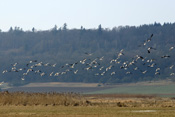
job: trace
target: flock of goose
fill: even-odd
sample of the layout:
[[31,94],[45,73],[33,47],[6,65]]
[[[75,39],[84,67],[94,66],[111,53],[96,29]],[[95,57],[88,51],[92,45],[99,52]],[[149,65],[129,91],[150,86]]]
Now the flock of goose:
[[[107,73],[111,75],[109,76],[113,76],[117,75],[120,71],[116,71],[116,67],[117,67],[122,70],[123,70],[124,75],[131,75],[139,72],[140,73],[144,75],[145,74],[149,71],[149,67],[150,68],[154,68],[154,75],[160,75],[161,73],[161,69],[156,63],[156,59],[150,58],[145,57],[140,55],[136,55],[131,59],[126,61],[121,58],[126,55],[123,48],[117,53],[116,58],[112,59],[105,65],[101,64],[104,63],[101,61],[105,61],[105,56],[99,57],[92,59],[93,53],[84,53],[86,57],[84,59],[77,61],[73,63],[67,63],[63,65],[59,66],[55,63],[55,64],[48,63],[44,63],[37,60],[31,60],[21,67],[18,62],[11,64],[11,68],[9,69],[3,70],[2,73],[5,74],[11,72],[20,73],[20,76],[21,80],[26,80],[26,78],[30,73],[37,74],[41,77],[45,76],[50,77],[56,77],[67,74],[67,73],[72,72],[73,74],[77,74],[82,71],[92,71],[95,77],[96,76],[103,76],[107,74]],[[148,45],[152,40],[153,34],[151,34],[151,36],[140,45],[138,46],[140,47]],[[157,51],[157,49],[153,47],[148,47],[147,50],[147,54],[151,54],[153,51]],[[174,71],[173,70],[174,65],[173,64],[169,66],[169,69],[173,71],[170,73],[171,76],[175,75]],[[167,59],[171,57],[170,55],[163,55],[159,57],[161,58],[159,59]],[[175,47],[170,47],[168,51],[173,51]],[[144,66],[144,69],[140,69],[140,65]],[[46,68],[51,70],[46,71],[44,70]],[[48,71],[52,71],[50,72],[48,74]],[[105,77],[109,77],[108,75]]]

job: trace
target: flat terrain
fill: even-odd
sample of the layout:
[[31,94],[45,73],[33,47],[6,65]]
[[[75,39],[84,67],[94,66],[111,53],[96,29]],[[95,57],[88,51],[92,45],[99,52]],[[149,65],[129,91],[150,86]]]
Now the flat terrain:
[[[20,105],[20,101],[18,100],[17,106],[12,103],[0,106],[0,116],[5,117],[58,117],[174,117],[175,115],[175,99],[171,98],[162,98],[149,96],[141,95],[118,95],[110,94],[112,95],[102,94],[104,95],[99,94],[97,95],[84,95],[82,100],[88,100],[88,104],[86,105],[63,105],[56,105],[54,106],[53,104],[43,105],[41,100],[41,102],[37,104],[39,105],[30,104],[30,103],[26,105]],[[44,99],[44,103],[48,103],[46,102],[49,101]],[[26,100],[25,104],[26,103],[30,102],[30,100]],[[37,99],[40,99],[44,98],[39,96]],[[49,100],[53,100],[50,97]]]
[[175,108],[132,108],[126,107],[128,108],[113,107],[97,106],[79,107],[74,107],[56,106],[57,107],[49,106],[0,106],[0,116],[5,117],[174,117],[175,115]]
[[71,92],[85,94],[134,94],[151,95],[155,95],[163,97],[175,97],[175,83],[170,81],[171,80],[162,80],[160,81],[141,82],[136,83],[120,84],[107,84],[89,83],[69,83],[59,82],[41,83],[31,83],[23,86],[17,87],[12,87],[7,89],[5,88],[1,90],[7,90],[10,92],[22,91],[29,92]]
[[[88,93],[90,94],[62,93],[54,93],[56,92],[48,93],[43,92],[39,93],[27,92],[29,93],[21,92],[9,92],[5,91],[0,93],[0,116],[5,117],[44,117],[100,117],[175,117],[175,97],[160,97],[156,95],[148,94],[144,95],[144,94],[116,94],[109,93],[107,94],[99,94],[101,93],[96,94]],[[117,88],[116,86],[112,87],[107,87],[110,89],[104,89],[107,90]],[[133,84],[128,84],[127,87],[137,86]],[[156,86],[160,87],[160,82],[154,85]],[[30,88],[28,85],[24,88]],[[120,87],[126,86],[121,84]],[[74,88],[76,87],[71,87]]]
[[127,86],[129,85],[117,86],[112,88],[101,90],[91,92],[87,92],[87,94],[137,94],[150,95],[154,95],[164,97],[175,97],[175,84],[171,84],[167,85],[133,85]]
[[94,91],[92,92],[88,92],[85,94],[134,94],[151,95],[155,95],[161,97],[175,97],[175,83],[167,80],[168,81],[163,80],[161,81],[144,82],[133,83],[123,84],[115,85],[112,87],[107,89]]

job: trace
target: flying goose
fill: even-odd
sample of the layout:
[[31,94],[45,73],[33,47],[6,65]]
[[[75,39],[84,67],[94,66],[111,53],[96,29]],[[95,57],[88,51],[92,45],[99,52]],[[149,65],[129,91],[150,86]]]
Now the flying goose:
[[173,50],[174,48],[175,47],[170,47],[169,51]]
[[156,50],[156,49],[152,47],[148,47],[147,51],[149,52],[147,53],[150,53],[152,48],[152,50]]
[[169,58],[171,56],[167,55],[165,55],[160,58]]

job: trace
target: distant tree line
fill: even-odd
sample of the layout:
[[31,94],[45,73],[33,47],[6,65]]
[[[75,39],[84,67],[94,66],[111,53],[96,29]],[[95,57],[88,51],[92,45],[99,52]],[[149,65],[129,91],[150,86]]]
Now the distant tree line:
[[[68,29],[66,23],[61,27],[59,28],[55,25],[52,29],[43,31],[39,31],[33,27],[30,31],[24,31],[19,27],[11,28],[6,32],[0,32],[0,75],[0,81],[9,82],[13,84],[23,84],[31,82],[46,82],[51,81],[74,82],[89,82],[110,83],[114,83],[133,82],[158,79],[172,78],[174,77],[169,74],[175,72],[175,68],[169,69],[169,67],[175,64],[174,58],[175,56],[175,50],[170,51],[169,48],[175,46],[175,23],[165,23],[162,25],[156,22],[153,24],[137,26],[125,26],[115,27],[111,29],[104,28],[100,24],[97,29],[86,29],[82,26],[78,29]],[[23,71],[2,73],[5,69],[6,70],[10,71],[13,66],[13,64],[17,62],[20,68],[26,68],[26,64],[32,60],[36,60],[44,64],[48,63],[52,65],[56,63],[57,65],[53,68],[43,67],[39,68],[43,71],[47,72],[45,76],[42,77],[33,73],[26,76],[25,80],[21,80],[21,77],[23,77]],[[78,62],[86,58],[86,65],[96,59],[98,65],[89,70],[85,70],[88,66],[78,63],[75,69],[71,69],[72,71],[79,70],[76,75],[72,72],[70,72],[65,75],[61,75],[53,77],[49,77],[49,75],[52,71],[57,72],[62,70],[61,66]],[[148,66],[147,60],[154,59],[156,64],[155,68],[145,67],[143,61],[138,62],[136,66],[128,67],[127,70],[122,70],[121,67],[124,62],[129,63],[137,55],[145,57],[145,64]],[[110,63],[112,59],[116,59],[119,52],[123,49],[124,55],[120,57],[120,64]],[[105,69],[110,66],[112,64],[112,69],[107,72],[103,75],[101,75],[102,71],[99,71],[100,67],[104,66]],[[143,45],[145,41],[149,38],[152,33],[153,35],[151,42],[146,45]],[[152,47],[156,49],[151,51],[151,53],[146,52],[148,47]],[[160,68],[160,75],[155,75],[156,68]],[[135,72],[132,70],[138,66],[141,72]],[[168,55],[171,57],[165,59],[161,58],[164,55]],[[147,74],[142,73],[143,70],[148,70]],[[126,74],[128,69],[133,74]],[[91,56],[84,54],[86,53],[92,53]],[[98,59],[104,56],[103,61]],[[110,74],[115,71],[115,76]],[[93,75],[97,73],[100,75]]]

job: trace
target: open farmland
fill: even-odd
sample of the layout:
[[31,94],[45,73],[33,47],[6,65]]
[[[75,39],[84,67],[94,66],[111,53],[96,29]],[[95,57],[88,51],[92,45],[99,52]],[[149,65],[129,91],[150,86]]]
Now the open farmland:
[[144,83],[132,84],[119,85],[112,88],[101,90],[99,91],[89,92],[86,94],[135,94],[150,95],[154,95],[162,97],[175,97],[175,84],[173,83],[163,83],[165,84],[156,82],[154,83],[147,83],[149,84]]
[[[4,88],[0,95],[0,115],[6,117],[10,116],[15,117],[37,116],[40,117],[44,116],[51,117],[95,117],[129,117],[127,116],[141,117],[139,116],[146,117],[161,116],[168,117],[175,116],[175,106],[174,91],[175,87],[173,82],[167,80],[167,81],[141,82],[137,83],[121,84],[108,84],[86,83],[62,83],[58,82],[46,83],[33,83],[19,87]],[[18,91],[24,91],[22,92],[16,92]]]
[[91,106],[92,107],[71,107],[59,106],[55,107],[51,106],[28,106],[4,106],[0,106],[0,115],[4,117],[44,117],[42,116],[49,117],[171,117],[175,116],[175,112],[174,108],[132,108],[108,107],[101,107],[103,106],[97,107],[99,106],[95,107]]
[[8,90],[10,92],[22,91],[27,92],[69,92],[80,93],[84,93],[103,90],[107,89],[112,87],[110,86],[104,86],[100,87],[99,88],[98,83],[66,83],[56,82],[52,82],[50,83],[30,83],[30,84],[18,87],[3,88],[2,90]]
[[116,95],[112,94],[112,95],[108,94],[88,95],[83,95],[71,93],[33,93],[15,92],[11,93],[7,92],[0,92],[0,115],[4,117],[29,117],[27,116],[36,117],[34,116],[41,117],[45,116],[48,117],[103,117],[126,117],[131,116],[138,117],[142,116],[143,117],[153,117],[158,116],[168,117],[175,116],[175,102],[174,98],[161,98],[152,96],[142,95]]
[[133,94],[150,95],[154,95],[164,97],[175,97],[175,83],[169,80],[163,80],[161,81],[143,82],[123,84],[107,84],[89,83],[69,83],[59,82],[41,83],[30,83],[30,84],[18,87],[4,88],[2,88],[3,91],[7,90],[10,92],[22,91],[27,92],[58,92],[56,93],[65,92],[71,92],[85,94]]

